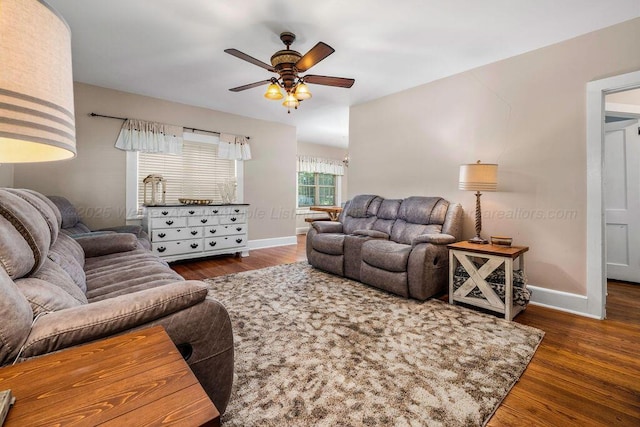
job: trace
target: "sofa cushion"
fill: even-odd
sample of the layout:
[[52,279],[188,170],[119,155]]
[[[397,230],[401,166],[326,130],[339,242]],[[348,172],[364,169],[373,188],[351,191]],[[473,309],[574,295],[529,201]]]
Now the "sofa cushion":
[[316,234],[312,242],[313,249],[322,253],[333,255],[342,255],[343,253],[344,241],[345,235],[343,234],[326,233]]
[[[347,208],[346,215],[357,218],[364,218],[376,215],[378,206],[382,200],[378,196],[372,195],[359,195],[352,198]],[[376,203],[372,202],[376,201]]]
[[52,232],[48,223],[38,209],[22,198],[2,188],[0,192],[0,255],[0,263],[11,278],[16,279],[37,271],[47,258],[49,247],[51,243]]
[[395,220],[398,216],[399,209],[403,199],[384,199],[381,203],[376,215],[378,219],[389,220]]
[[[433,223],[431,217],[432,217],[432,213],[437,204],[442,200],[440,197],[421,197],[415,196],[404,199],[401,204],[398,213],[398,218],[413,224],[421,224],[425,225]],[[444,216],[441,220],[444,221]]]
[[407,270],[407,264],[412,247],[409,245],[401,244],[386,240],[369,240],[362,245],[362,260],[370,265],[387,271],[398,272],[403,272]]
[[6,190],[14,194],[24,200],[36,209],[40,213],[47,223],[51,237],[51,242],[55,242],[59,232],[60,222],[60,214],[56,207],[49,201],[45,201],[46,198],[38,193],[24,189],[17,189],[7,188]]
[[16,280],[17,286],[29,302],[35,315],[44,312],[55,311],[88,303],[84,293],[64,270],[59,265],[48,259],[47,259],[42,267],[34,274],[30,277]]
[[49,259],[63,268],[81,290],[86,294],[86,276],[83,268],[85,262],[83,249],[74,239],[64,234],[60,234],[55,242],[50,249],[48,256]]
[[389,235],[388,233],[383,232],[375,230],[355,230],[353,233],[354,236],[360,236],[380,239],[384,239],[388,240],[390,236]]
[[61,226],[64,230],[75,226],[80,220],[80,216],[75,207],[69,200],[64,197],[60,196],[47,196],[58,208],[60,212],[61,216]]
[[0,291],[2,295],[0,299],[0,365],[3,365],[13,360],[18,354],[20,348],[28,336],[33,318],[33,313],[29,303],[2,267],[0,267]]

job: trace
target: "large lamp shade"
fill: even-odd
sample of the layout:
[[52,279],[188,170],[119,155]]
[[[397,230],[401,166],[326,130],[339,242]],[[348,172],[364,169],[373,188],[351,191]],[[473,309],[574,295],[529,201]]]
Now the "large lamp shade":
[[496,191],[497,187],[497,174],[498,164],[483,164],[479,162],[474,164],[468,164],[460,165],[459,176],[459,189],[461,190],[486,192],[489,191]]
[[63,18],[43,0],[1,0],[0,5],[0,163],[17,163],[61,160],[75,157],[76,153],[70,30]]

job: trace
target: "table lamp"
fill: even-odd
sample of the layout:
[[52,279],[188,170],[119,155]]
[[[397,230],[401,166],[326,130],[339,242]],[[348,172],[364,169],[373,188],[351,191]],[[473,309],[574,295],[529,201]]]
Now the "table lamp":
[[75,157],[76,151],[70,30],[64,19],[43,0],[1,0],[0,12],[0,163],[14,163],[52,161]]
[[476,235],[468,242],[480,244],[485,244],[489,242],[481,237],[481,229],[482,225],[481,216],[481,204],[480,199],[481,195],[481,191],[496,191],[497,185],[497,164],[482,164],[479,160],[474,164],[468,164],[460,165],[459,178],[459,190],[476,191],[476,201],[475,224]]

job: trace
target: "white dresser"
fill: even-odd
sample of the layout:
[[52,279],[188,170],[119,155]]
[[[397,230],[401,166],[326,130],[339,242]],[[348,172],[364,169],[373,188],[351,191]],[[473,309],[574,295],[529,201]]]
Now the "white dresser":
[[168,261],[172,261],[223,254],[235,254],[239,253],[243,256],[248,256],[248,241],[247,218],[248,204],[235,204],[233,205],[188,205],[154,206],[145,207],[143,214],[143,226],[149,234],[151,240],[153,253]]

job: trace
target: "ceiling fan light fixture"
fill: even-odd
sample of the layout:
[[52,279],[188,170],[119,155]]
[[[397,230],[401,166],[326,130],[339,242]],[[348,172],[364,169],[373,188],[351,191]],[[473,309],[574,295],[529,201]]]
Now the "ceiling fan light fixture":
[[296,86],[295,93],[295,98],[299,100],[304,100],[312,98],[312,94],[308,88],[307,85],[302,82],[301,82]]
[[282,104],[286,109],[294,108],[294,109],[298,107],[299,105],[299,100],[295,97],[293,93],[288,93],[286,97],[284,102]]
[[268,87],[264,95],[265,98],[272,100],[279,100],[283,98],[284,97],[278,84],[274,83],[271,83]]

